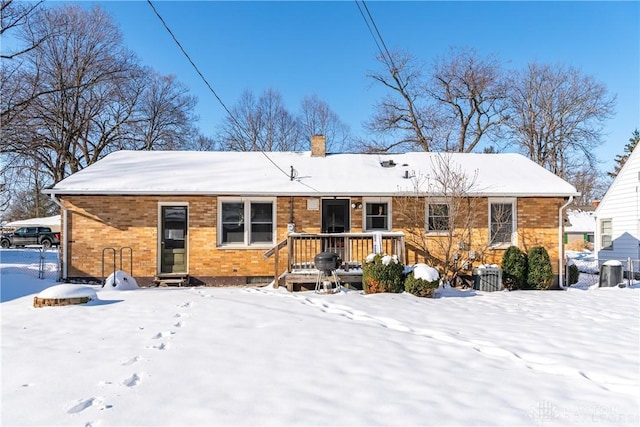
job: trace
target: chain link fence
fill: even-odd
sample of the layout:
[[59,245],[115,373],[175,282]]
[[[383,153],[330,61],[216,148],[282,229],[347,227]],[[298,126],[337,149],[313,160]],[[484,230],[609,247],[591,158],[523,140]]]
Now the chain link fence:
[[9,274],[18,274],[43,279],[58,280],[60,276],[59,261],[59,250],[56,248],[45,249],[36,246],[32,247],[5,249],[0,249],[0,271],[2,275]]

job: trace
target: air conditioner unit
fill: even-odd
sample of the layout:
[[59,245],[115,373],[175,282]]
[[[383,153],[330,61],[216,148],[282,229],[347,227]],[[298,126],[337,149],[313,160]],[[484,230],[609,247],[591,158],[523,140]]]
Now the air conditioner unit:
[[489,292],[502,290],[502,280],[501,269],[495,266],[481,266],[473,269],[474,285],[474,289]]

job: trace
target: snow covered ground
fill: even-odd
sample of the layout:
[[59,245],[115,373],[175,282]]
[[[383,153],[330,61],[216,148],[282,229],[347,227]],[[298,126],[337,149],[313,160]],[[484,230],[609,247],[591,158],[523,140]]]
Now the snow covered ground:
[[0,251],[1,330],[1,425],[441,425],[638,426],[640,407],[640,283],[628,288],[599,288],[584,274],[579,285],[567,291],[486,292],[449,290],[439,299],[422,299],[406,294],[364,295],[356,290],[329,295],[262,288],[147,288],[121,291],[94,287],[99,299],[85,305],[33,308],[33,299],[41,290],[55,286],[55,252],[48,252],[45,279],[38,279],[38,252],[12,249]]

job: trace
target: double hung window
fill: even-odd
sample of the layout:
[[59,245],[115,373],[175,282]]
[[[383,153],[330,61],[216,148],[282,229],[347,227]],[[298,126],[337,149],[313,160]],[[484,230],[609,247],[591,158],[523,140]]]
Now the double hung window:
[[514,240],[516,228],[516,218],[515,199],[489,199],[489,242],[491,246],[506,246],[515,244]]
[[609,250],[613,249],[612,236],[612,219],[602,219],[600,225],[601,249]]
[[251,199],[234,200],[220,200],[219,231],[219,243],[222,245],[240,245],[244,246],[259,245],[266,245],[274,243],[275,219],[275,200]]
[[427,208],[427,232],[444,232],[449,231],[450,227],[450,216],[449,205],[445,203],[428,203]]
[[387,231],[391,230],[390,209],[390,201],[365,201],[364,206],[365,214],[365,231]]

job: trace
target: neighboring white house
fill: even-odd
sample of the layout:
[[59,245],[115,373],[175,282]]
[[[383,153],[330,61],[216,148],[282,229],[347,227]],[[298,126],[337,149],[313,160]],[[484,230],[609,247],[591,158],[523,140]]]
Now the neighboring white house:
[[622,262],[626,272],[627,268],[627,259],[634,260],[634,271],[638,271],[640,256],[640,144],[633,151],[613,182],[595,211],[596,219],[595,247],[600,265],[609,260],[617,260]]

